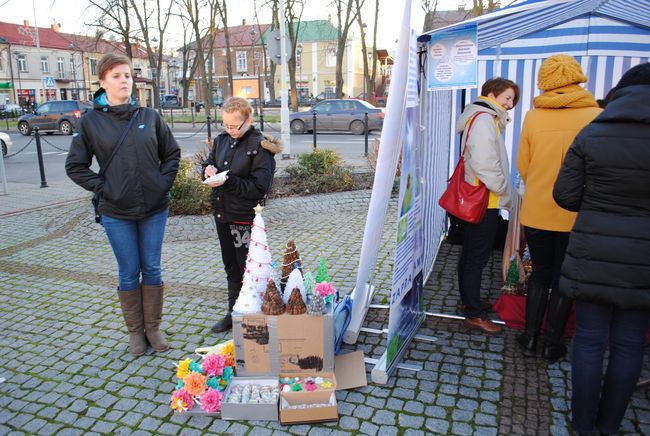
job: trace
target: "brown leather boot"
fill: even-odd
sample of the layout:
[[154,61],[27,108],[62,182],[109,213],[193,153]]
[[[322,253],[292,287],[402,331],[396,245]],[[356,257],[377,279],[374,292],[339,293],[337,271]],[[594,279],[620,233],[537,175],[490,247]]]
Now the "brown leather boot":
[[169,345],[164,335],[160,330],[160,325],[162,320],[163,298],[163,293],[164,285],[146,285],[142,284],[142,302],[144,318],[145,332],[147,339],[156,352],[162,352],[169,349]]
[[129,352],[134,356],[140,356],[145,353],[147,344],[145,336],[141,288],[128,291],[117,291],[123,315],[129,334]]
[[477,317],[475,318],[466,318],[464,322],[469,327],[473,329],[477,329],[489,334],[494,334],[502,332],[502,327],[494,323],[485,317]]

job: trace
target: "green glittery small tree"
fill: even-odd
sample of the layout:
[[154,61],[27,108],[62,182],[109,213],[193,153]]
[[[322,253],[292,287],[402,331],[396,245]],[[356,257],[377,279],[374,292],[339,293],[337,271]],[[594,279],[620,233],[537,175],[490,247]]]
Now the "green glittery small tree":
[[313,290],[316,284],[316,281],[314,277],[310,271],[307,271],[304,275],[303,279],[305,287],[306,295],[310,295],[313,294]]
[[316,283],[329,282],[331,282],[330,275],[329,277],[327,264],[323,256],[321,256],[319,260],[316,276]]

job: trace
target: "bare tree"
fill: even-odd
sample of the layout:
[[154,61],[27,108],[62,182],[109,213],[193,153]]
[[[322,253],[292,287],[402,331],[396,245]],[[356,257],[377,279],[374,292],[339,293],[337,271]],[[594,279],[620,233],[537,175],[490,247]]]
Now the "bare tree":
[[92,8],[94,8],[98,14],[98,18],[92,22],[88,24],[102,30],[103,32],[116,35],[124,44],[126,54],[131,60],[133,57],[133,52],[131,40],[134,30],[131,25],[131,20],[129,12],[129,0],[88,0]]
[[[268,0],[265,4],[271,8],[271,30],[279,29],[279,0]],[[275,84],[275,76],[277,68],[276,63],[272,61],[268,66],[269,70],[269,77],[268,84],[270,96],[271,101],[274,101],[276,97]]]
[[190,41],[191,33],[190,24],[187,20],[182,20],[183,32],[183,43],[181,49],[181,62],[182,74],[180,82],[183,89],[183,106],[187,108],[189,93],[189,87],[191,79],[196,71],[198,62],[198,56],[191,56]]
[[[198,72],[199,77],[204,78],[201,81],[202,93],[204,97],[206,110],[210,110],[213,104],[212,97],[212,67],[213,63],[211,59],[213,51],[217,18],[217,8],[212,0],[175,0],[180,7],[182,19],[187,21],[193,35],[194,43],[192,46],[194,50],[194,57],[192,70]],[[207,20],[203,19],[200,12],[208,10],[208,15]],[[188,59],[189,59],[191,50],[186,50]]]
[[[375,10],[373,28],[373,32],[372,49],[369,51],[367,47],[366,36],[366,24],[362,21],[361,9],[363,6],[365,0],[355,0],[357,12],[357,21],[359,25],[362,47],[363,59],[364,77],[366,93],[367,95],[363,97],[375,105],[375,93],[377,66],[377,60],[378,60],[376,43],[377,35],[377,28],[379,8],[379,0],[375,0]],[[369,66],[369,56],[372,60],[372,64]]]
[[297,62],[296,57],[298,42],[300,40],[301,24],[301,20],[305,4],[304,0],[287,0],[285,11],[285,20],[287,24],[287,31],[290,42],[290,57],[287,63],[289,75],[291,102],[291,108],[294,112],[298,110],[298,98],[296,76],[296,68]]
[[229,32],[228,27],[228,12],[227,7],[226,0],[221,1],[217,0],[216,3],[216,8],[221,18],[223,24],[223,28],[224,36],[226,47],[226,64],[228,87],[229,91],[229,95],[232,96],[234,91],[233,82],[233,73],[231,53],[230,44]]
[[336,64],[336,98],[343,98],[343,58],[346,51],[346,46],[348,38],[348,34],[351,26],[357,18],[358,10],[353,7],[355,0],[334,0],[333,3],[336,9],[337,19],[337,41]]
[[473,4],[472,13],[473,16],[478,16],[495,10],[499,8],[499,0],[473,0]]
[[[130,4],[139,24],[143,42],[146,49],[150,67],[154,73],[153,88],[154,93],[153,98],[153,107],[159,108],[160,104],[160,82],[164,48],[164,35],[170,20],[171,10],[173,3],[169,2],[166,7],[161,6],[161,0],[154,0],[154,6],[152,10],[151,3],[146,0],[141,0],[136,3],[136,0],[130,0]],[[155,45],[157,39],[158,46],[156,48]],[[152,26],[153,31],[150,31],[150,26]]]

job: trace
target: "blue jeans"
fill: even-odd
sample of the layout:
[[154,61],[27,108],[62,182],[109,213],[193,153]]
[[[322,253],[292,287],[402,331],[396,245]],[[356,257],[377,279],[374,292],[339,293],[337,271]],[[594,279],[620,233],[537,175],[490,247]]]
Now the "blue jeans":
[[137,289],[140,285],[140,279],[142,275],[142,284],[151,285],[162,285],[161,262],[161,252],[166,222],[168,215],[168,208],[144,219],[138,220],[132,220],[120,219],[102,215],[102,223],[116,258],[118,266],[119,284],[119,289],[125,291]]
[[[642,310],[621,310],[583,301],[576,301],[576,326],[573,344],[572,367],[572,424],[575,431],[582,434],[591,433],[595,425],[601,433],[614,434],[618,432],[624,414],[641,372],[644,354],[645,336],[650,312]],[[608,345],[610,353],[603,384],[603,368],[605,351]]]

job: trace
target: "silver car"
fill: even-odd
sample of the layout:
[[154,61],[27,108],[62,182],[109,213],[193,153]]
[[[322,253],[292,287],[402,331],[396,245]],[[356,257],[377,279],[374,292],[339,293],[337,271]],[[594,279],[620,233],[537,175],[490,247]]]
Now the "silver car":
[[12,141],[9,135],[3,132],[0,132],[0,144],[2,151],[2,155],[5,156],[9,153],[12,147]]
[[295,134],[300,134],[309,131],[313,131],[313,122],[314,112],[316,112],[316,131],[350,131],[355,134],[361,135],[365,133],[364,118],[367,111],[368,115],[368,130],[378,130],[382,128],[384,115],[381,109],[374,106],[364,101],[352,99],[331,99],[324,100],[312,106],[309,110],[290,114],[290,122],[291,132]]

